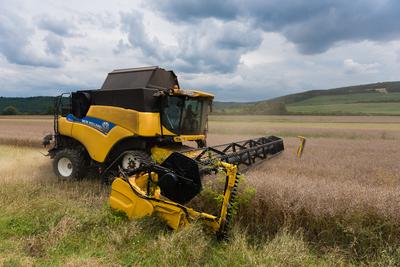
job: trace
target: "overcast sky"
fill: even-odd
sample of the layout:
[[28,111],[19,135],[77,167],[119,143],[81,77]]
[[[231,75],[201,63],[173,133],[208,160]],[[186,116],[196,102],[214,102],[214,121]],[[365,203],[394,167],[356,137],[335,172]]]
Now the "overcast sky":
[[230,101],[248,101],[259,100],[311,89],[320,89],[372,82],[400,80],[400,0],[334,0],[330,1],[318,0],[247,0],[224,1],[210,0],[97,1],[15,0],[0,0],[0,96],[19,96],[56,95],[63,91],[99,88],[108,72],[114,69],[155,65],[174,70],[180,80],[181,87],[206,90],[216,94],[217,100]]

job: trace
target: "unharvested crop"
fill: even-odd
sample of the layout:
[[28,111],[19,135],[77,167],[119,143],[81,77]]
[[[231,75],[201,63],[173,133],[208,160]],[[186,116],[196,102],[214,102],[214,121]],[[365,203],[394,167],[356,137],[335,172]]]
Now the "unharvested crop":
[[[309,126],[324,123],[315,118],[299,117],[309,131],[322,136],[309,138],[303,158],[298,160],[295,156],[298,140],[294,137],[285,138],[286,150],[282,155],[259,165],[245,173],[245,180],[241,188],[243,198],[250,188],[249,198],[241,202],[232,239],[229,243],[218,243],[198,224],[174,234],[154,218],[137,222],[130,222],[107,208],[107,197],[109,188],[90,178],[83,181],[64,183],[58,182],[52,173],[50,161],[39,153],[41,149],[18,146],[0,145],[0,263],[41,264],[99,265],[172,264],[184,265],[190,263],[197,265],[316,265],[357,264],[361,263],[396,266],[400,261],[400,173],[400,151],[399,132],[395,126],[397,118],[384,118],[383,131],[391,132],[390,138],[375,137],[376,125],[381,123],[375,118],[365,118],[366,121],[343,121],[350,119],[332,117],[330,123],[335,124],[339,119],[340,127],[350,124],[349,132],[362,138],[336,137],[330,132],[325,136],[319,132],[321,128]],[[268,135],[268,123],[278,120],[293,133],[303,134],[303,127],[297,127],[293,117],[218,117],[211,121],[209,144],[217,144],[259,135],[259,130]],[[199,207],[211,210],[216,201],[207,194],[205,200],[193,203]],[[216,133],[212,133],[218,120],[233,120],[228,128],[223,128],[224,122]],[[327,125],[327,131],[347,131]],[[360,123],[369,127],[361,129]]]

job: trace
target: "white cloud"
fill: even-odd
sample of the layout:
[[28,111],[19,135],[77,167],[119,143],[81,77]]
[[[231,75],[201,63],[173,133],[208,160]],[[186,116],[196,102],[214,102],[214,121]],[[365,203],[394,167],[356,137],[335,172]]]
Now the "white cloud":
[[[210,91],[216,94],[218,100],[248,101],[259,100],[304,90],[330,88],[348,85],[389,80],[400,80],[400,39],[396,37],[397,27],[392,27],[387,35],[378,34],[369,39],[369,34],[375,31],[372,27],[353,38],[349,32],[343,33],[337,32],[335,39],[326,43],[330,48],[321,53],[303,54],[298,49],[302,40],[309,48],[313,38],[324,38],[316,29],[317,24],[313,24],[313,32],[307,32],[303,26],[319,18],[311,19],[317,8],[305,16],[294,17],[289,15],[302,7],[297,0],[294,10],[284,3],[285,9],[277,8],[282,16],[269,18],[258,6],[264,3],[252,0],[249,12],[237,12],[233,5],[240,2],[209,3],[213,10],[199,2],[192,0],[180,12],[189,8],[191,12],[187,19],[176,18],[176,13],[161,14],[142,0],[120,0],[117,5],[111,1],[54,1],[50,0],[34,1],[24,0],[8,1],[0,0],[2,8],[0,12],[0,95],[11,96],[54,95],[63,91],[99,88],[107,73],[112,69],[156,65],[175,70],[179,77],[181,85]],[[335,23],[324,27],[327,38],[334,29]],[[290,28],[302,30],[296,33],[284,31]],[[317,48],[324,48],[324,40],[320,39]],[[381,23],[390,23],[392,17],[388,17]],[[271,9],[280,1],[272,1]],[[250,12],[256,12],[256,17],[249,16]],[[363,21],[371,22],[370,18],[363,17]],[[260,24],[272,20],[271,25]],[[200,8],[191,8],[192,3]],[[281,21],[284,17],[291,21]],[[340,5],[347,4],[343,0]],[[343,13],[339,17],[348,16]],[[311,3],[318,4],[318,0]]]
[[400,62],[400,50],[399,48],[396,52],[396,60],[399,64]]
[[167,63],[172,66],[178,71],[204,73],[226,73],[235,71],[240,62],[241,56],[248,52],[253,50],[259,46],[262,40],[261,31],[253,29],[248,23],[238,21],[224,22],[213,19],[207,19],[200,22],[195,25],[176,34],[176,45],[168,45],[155,35],[149,34],[144,23],[144,17],[142,13],[135,10],[130,12],[121,14],[121,29],[127,36],[128,44],[121,39],[118,43],[114,51],[119,54],[130,49],[141,51],[143,56],[149,64]]
[[47,54],[60,56],[62,55],[65,48],[65,46],[62,38],[61,37],[51,33],[44,38],[44,40],[46,43],[46,52]]
[[343,61],[345,72],[348,74],[370,73],[374,73],[378,72],[379,63],[367,63],[363,64],[355,61],[352,59],[346,59]]

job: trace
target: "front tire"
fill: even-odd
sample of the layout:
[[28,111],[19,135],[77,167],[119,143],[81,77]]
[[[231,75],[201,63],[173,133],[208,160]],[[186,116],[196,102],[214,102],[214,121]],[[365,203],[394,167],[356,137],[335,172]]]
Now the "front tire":
[[131,169],[135,169],[141,166],[141,164],[148,164],[152,161],[150,155],[143,151],[137,150],[130,150],[123,153],[125,154],[122,158],[120,163],[122,168],[122,169],[126,170]]
[[56,175],[62,180],[75,180],[83,178],[86,173],[87,167],[85,164],[85,159],[83,154],[76,150],[70,149],[63,149],[56,154],[53,160],[53,168]]

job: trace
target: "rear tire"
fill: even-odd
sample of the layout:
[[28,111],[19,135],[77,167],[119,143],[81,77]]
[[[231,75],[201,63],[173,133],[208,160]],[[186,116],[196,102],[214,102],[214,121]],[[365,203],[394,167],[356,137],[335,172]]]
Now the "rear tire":
[[85,175],[87,170],[86,161],[84,155],[80,152],[76,150],[70,149],[64,149],[57,152],[53,160],[53,168],[56,175],[62,180],[73,180],[82,179]]

